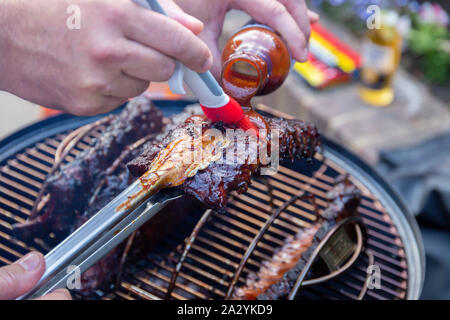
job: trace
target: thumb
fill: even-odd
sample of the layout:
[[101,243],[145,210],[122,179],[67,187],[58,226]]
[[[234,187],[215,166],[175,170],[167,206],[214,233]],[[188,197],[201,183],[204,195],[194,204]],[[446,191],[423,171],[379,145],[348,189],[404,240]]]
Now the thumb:
[[31,290],[41,277],[45,270],[45,260],[43,255],[38,252],[30,252],[17,261],[10,265],[0,268],[0,300],[10,299],[14,299],[22,295]]

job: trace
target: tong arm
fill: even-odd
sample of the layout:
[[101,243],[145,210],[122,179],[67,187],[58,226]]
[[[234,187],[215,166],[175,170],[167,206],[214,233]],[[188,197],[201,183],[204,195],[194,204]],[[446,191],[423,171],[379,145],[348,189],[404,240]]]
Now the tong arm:
[[182,196],[183,192],[178,189],[172,188],[164,190],[150,197],[147,201],[144,199],[134,207],[116,211],[117,207],[132,194],[140,190],[140,182],[138,180],[113,200],[45,256],[46,264],[46,270],[43,276],[36,286],[29,293],[17,299],[32,299],[43,295],[55,289],[65,287],[72,272],[66,272],[69,266],[79,267],[80,275],[129,236],[170,202]]

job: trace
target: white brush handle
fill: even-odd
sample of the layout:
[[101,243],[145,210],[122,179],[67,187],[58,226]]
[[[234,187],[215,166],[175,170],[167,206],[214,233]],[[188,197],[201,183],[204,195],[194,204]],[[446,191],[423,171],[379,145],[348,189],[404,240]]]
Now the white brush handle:
[[[171,91],[176,94],[186,94],[183,84],[185,82],[202,105],[209,108],[218,108],[224,106],[229,102],[229,98],[223,91],[223,90],[209,71],[202,73],[198,73],[191,70],[185,66],[180,62],[177,61],[175,71],[171,78],[168,81]],[[136,3],[146,8],[167,16],[166,13],[157,0],[132,0]]]

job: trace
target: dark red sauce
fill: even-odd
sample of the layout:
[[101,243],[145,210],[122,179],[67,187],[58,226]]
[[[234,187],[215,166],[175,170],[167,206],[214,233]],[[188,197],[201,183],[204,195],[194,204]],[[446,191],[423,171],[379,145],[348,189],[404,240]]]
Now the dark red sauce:
[[279,35],[265,26],[251,25],[239,31],[229,39],[224,48],[222,56],[222,60],[223,66],[221,78],[223,87],[225,92],[237,100],[243,107],[251,108],[251,100],[254,96],[267,94],[272,92],[278,88],[285,80],[290,70],[290,55],[287,47]]

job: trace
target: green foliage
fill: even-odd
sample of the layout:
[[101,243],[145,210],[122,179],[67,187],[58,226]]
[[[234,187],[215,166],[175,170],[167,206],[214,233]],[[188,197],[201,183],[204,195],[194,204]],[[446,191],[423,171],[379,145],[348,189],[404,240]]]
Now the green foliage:
[[326,1],[321,3],[321,13],[326,15],[330,19],[336,22],[343,24],[348,28],[354,33],[359,36],[363,36],[366,30],[366,26],[365,21],[359,18],[352,9],[353,7],[352,2],[343,2],[340,6],[333,5]]
[[[450,32],[447,28],[436,23],[424,22],[415,11],[410,10],[407,6],[395,8],[400,15],[406,15],[410,17],[412,22],[410,31],[406,39],[410,53],[418,62],[414,69],[418,69],[430,83],[445,84],[450,80]],[[366,30],[364,20],[354,11],[354,1],[338,0],[333,1],[316,1],[320,3],[321,13],[333,20],[343,24],[357,35],[362,36]]]
[[417,56],[422,60],[420,67],[425,77],[430,81],[436,83],[444,83],[449,80],[450,72],[450,53],[448,50],[449,36],[449,31],[444,27],[436,24],[426,23],[419,23],[416,18],[413,27],[409,33],[407,40],[408,40],[408,45],[412,53]]

